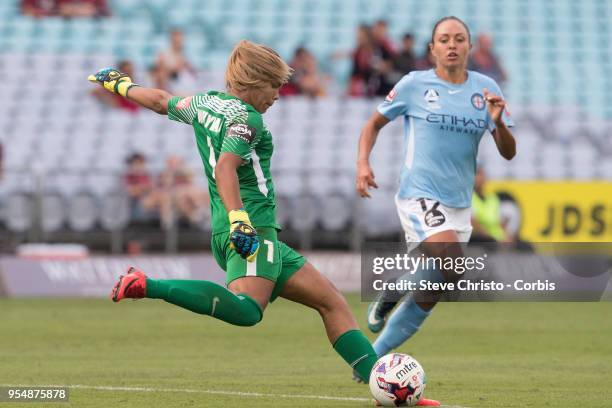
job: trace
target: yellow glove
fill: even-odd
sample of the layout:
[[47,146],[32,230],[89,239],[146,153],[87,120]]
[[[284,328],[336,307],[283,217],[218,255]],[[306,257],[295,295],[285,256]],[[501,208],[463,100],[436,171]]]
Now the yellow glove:
[[116,94],[126,97],[130,88],[138,85],[133,83],[131,78],[126,74],[112,68],[106,68],[101,70],[94,75],[88,75],[88,81],[101,84],[107,90]]
[[234,249],[241,257],[245,258],[248,262],[252,262],[255,258],[259,249],[259,239],[256,231],[253,227],[245,210],[241,208],[241,209],[230,211],[228,215],[230,224],[230,248]]

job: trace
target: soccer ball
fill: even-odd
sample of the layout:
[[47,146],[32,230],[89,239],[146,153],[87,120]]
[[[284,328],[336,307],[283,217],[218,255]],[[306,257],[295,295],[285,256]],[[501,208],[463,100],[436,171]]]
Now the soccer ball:
[[372,370],[370,375],[369,384],[372,395],[381,405],[390,407],[397,406],[413,406],[417,404],[422,397],[426,384],[426,377],[423,369],[419,363],[411,356],[404,354],[395,353],[383,356],[377,361]]

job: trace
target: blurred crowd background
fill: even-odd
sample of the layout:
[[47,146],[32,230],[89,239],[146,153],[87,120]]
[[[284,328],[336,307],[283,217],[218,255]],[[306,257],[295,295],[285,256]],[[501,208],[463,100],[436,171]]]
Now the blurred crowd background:
[[[491,76],[501,85],[516,125],[518,156],[510,163],[499,157],[490,136],[484,136],[480,149],[475,211],[476,239],[501,241],[583,239],[610,239],[609,198],[600,212],[597,205],[610,189],[612,174],[612,95],[611,4],[605,0],[519,0],[505,4],[502,13],[497,2],[482,0],[435,1],[399,0],[52,0],[9,0],[0,2],[0,89],[5,101],[0,117],[0,244],[6,252],[25,242],[80,242],[98,250],[121,252],[194,250],[207,246],[210,216],[207,187],[191,128],[158,116],[86,82],[87,75],[110,65],[130,74],[135,82],[185,96],[210,89],[223,89],[223,69],[234,42],[243,38],[273,46],[296,71],[281,93],[281,100],[263,117],[276,143],[273,169],[284,239],[303,248],[359,248],[364,239],[398,239],[402,236],[392,200],[403,159],[403,124],[397,120],[383,130],[374,151],[373,166],[380,189],[370,201],[359,201],[354,192],[355,159],[360,128],[378,104],[400,78],[411,71],[431,68],[435,62],[427,50],[434,22],[445,15],[457,15],[471,27],[473,47],[469,68]],[[560,224],[558,233],[545,234],[548,217]],[[581,221],[577,227],[566,209],[574,206]],[[561,200],[577,197],[572,187],[581,191],[579,205]],[[535,204],[531,188],[541,194],[540,207]],[[603,231],[593,228],[603,218]],[[532,223],[540,216],[540,228]]]

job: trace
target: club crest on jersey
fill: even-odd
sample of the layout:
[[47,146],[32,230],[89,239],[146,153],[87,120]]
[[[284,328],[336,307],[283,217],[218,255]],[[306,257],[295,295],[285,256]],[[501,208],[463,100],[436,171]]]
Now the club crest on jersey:
[[386,101],[391,102],[393,101],[396,95],[396,91],[394,87],[388,94],[385,99]]
[[434,89],[428,89],[424,94],[424,98],[427,103],[427,108],[432,109],[441,109],[441,107],[439,103],[439,98],[440,100],[439,93]]
[[474,93],[471,97],[471,102],[474,108],[478,110],[483,110],[486,106],[484,98],[480,93]]
[[192,97],[190,96],[180,100],[176,105],[176,109],[179,110],[185,109],[189,107],[191,103]]

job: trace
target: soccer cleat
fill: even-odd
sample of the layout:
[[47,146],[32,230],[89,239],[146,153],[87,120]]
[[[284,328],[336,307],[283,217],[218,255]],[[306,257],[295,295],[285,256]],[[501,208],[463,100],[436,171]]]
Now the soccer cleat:
[[421,398],[417,404],[415,405],[418,406],[439,406],[441,405],[439,401],[431,399]]
[[373,333],[377,333],[381,331],[384,327],[386,322],[386,317],[389,313],[395,306],[398,302],[383,302],[383,294],[380,294],[375,300],[370,303],[368,307],[367,318],[367,322],[369,330]]
[[131,266],[128,270],[126,275],[121,275],[117,283],[112,290],[110,297],[115,303],[125,298],[131,298],[135,299],[144,298],[146,294],[146,275],[142,272]]
[[366,382],[359,374],[356,370],[353,370],[353,377],[352,377],[355,382],[361,384],[365,384]]
[[[441,405],[439,401],[430,399],[421,398],[421,400],[414,406],[439,406]],[[375,405],[378,406],[382,406],[381,402],[375,401]]]

